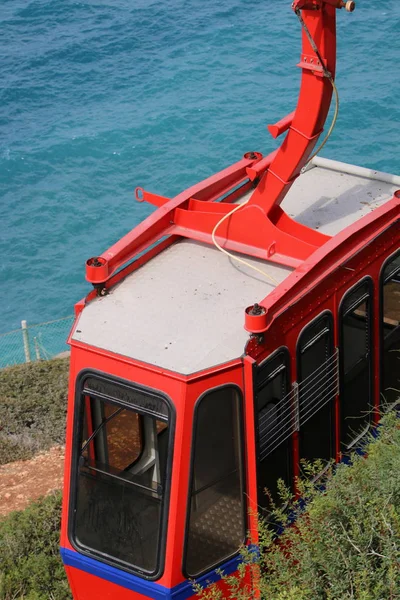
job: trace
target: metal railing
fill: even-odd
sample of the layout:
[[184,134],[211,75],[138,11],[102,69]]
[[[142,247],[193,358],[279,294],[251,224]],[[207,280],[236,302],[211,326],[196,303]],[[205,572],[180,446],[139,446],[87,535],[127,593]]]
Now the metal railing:
[[262,460],[276,449],[281,443],[287,439],[327,403],[334,400],[339,391],[339,353],[337,347],[331,356],[310,375],[299,383],[294,381],[291,389],[281,400],[259,415],[258,425],[259,431],[260,459]]
[[0,334],[0,368],[33,361],[48,360],[69,349],[66,343],[74,318],[72,315],[63,318],[39,324],[29,325],[25,320],[21,321],[21,328],[6,333]]

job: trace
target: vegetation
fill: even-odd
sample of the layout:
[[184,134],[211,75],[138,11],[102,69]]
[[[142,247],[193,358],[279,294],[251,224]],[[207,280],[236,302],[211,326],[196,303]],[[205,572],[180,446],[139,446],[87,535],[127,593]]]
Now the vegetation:
[[64,443],[67,400],[67,394],[69,359],[57,359],[50,361],[20,365],[0,370],[0,403],[1,407],[0,424],[0,464],[29,458],[41,450],[46,450],[52,446]]
[[[352,466],[342,464],[335,468],[335,476],[327,475],[323,492],[308,481],[299,482],[306,504],[295,501],[282,486],[282,494],[289,502],[290,510],[284,512],[275,507],[273,519],[288,526],[288,515],[296,518],[296,523],[286,528],[277,542],[273,531],[266,521],[260,523],[260,554],[243,549],[243,564],[238,576],[225,578],[231,599],[246,600],[257,597],[263,600],[400,600],[400,420],[392,413],[383,419],[378,440],[371,439],[366,449],[369,457],[354,456]],[[58,550],[62,493],[56,493],[33,504],[24,511],[12,513],[0,522],[0,600],[69,600],[71,596]],[[0,426],[0,464],[27,457],[64,441],[68,367],[68,360],[63,359],[0,370],[0,402],[2,406]],[[212,586],[203,591],[195,585],[204,600],[219,599],[221,595],[217,588]],[[250,575],[258,593],[246,586],[244,577]],[[306,468],[319,470],[317,464]]]
[[61,493],[58,492],[30,505],[26,510],[12,513],[0,523],[0,600],[70,600],[71,596],[59,552],[59,538],[61,511]]
[[[367,459],[355,454],[352,466],[342,464],[338,466],[334,477],[328,475],[323,494],[312,483],[301,482],[302,494],[307,500],[307,504],[291,500],[291,511],[284,513],[275,508],[274,518],[287,525],[287,513],[297,518],[295,525],[286,528],[279,541],[274,543],[274,534],[265,522],[260,523],[260,555],[243,550],[244,564],[238,576],[225,578],[232,598],[239,599],[259,598],[266,600],[392,600],[400,599],[400,425],[396,415],[390,414],[383,419],[378,439],[371,440],[367,448]],[[241,591],[246,572],[251,574],[261,595],[257,595],[248,587]],[[222,597],[215,587],[202,592],[203,600],[217,599]]]

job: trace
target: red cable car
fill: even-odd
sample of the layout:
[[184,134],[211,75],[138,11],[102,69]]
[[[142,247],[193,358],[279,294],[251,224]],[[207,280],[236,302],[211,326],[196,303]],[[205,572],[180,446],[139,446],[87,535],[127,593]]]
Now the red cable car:
[[256,543],[255,513],[268,508],[264,488],[275,494],[278,477],[292,487],[302,459],[338,460],[378,418],[382,405],[396,402],[396,350],[400,350],[400,190],[400,178],[311,156],[324,127],[334,86],[336,8],[354,9],[354,3],[337,0],[295,0],[293,7],[303,27],[301,90],[296,111],[269,128],[274,137],[287,132],[280,149],[266,157],[251,151],[235,164],[169,200],[138,188],[136,198],[154,204],[159,209],[103,254],[87,260],[86,277],[95,289],[76,305],[76,317],[70,338],[71,357],[61,552],[75,600],[187,599],[194,596],[192,582],[221,581],[216,567],[229,574],[237,569],[241,544]]

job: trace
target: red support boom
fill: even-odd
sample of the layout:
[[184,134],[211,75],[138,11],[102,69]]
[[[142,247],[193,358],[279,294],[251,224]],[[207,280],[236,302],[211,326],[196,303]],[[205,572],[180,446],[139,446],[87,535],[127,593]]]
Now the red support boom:
[[[181,193],[172,200],[143,191],[140,187],[136,191],[136,200],[149,202],[157,206],[158,210],[100,256],[89,259],[86,265],[86,279],[97,287],[108,287],[106,283],[116,271],[161,240],[168,245],[164,238],[170,236],[171,243],[181,236],[211,244],[215,241],[226,249],[264,259],[295,268],[330,238],[294,221],[281,209],[280,204],[311,155],[322,131],[329,110],[334,82],[336,55],[336,9],[344,7],[350,11],[354,9],[354,3],[340,0],[295,0],[292,6],[303,26],[302,51],[299,66],[303,71],[297,108],[294,112],[269,127],[271,134],[276,137],[288,131],[280,148],[266,157],[256,152],[249,152],[239,162]],[[256,189],[240,210],[232,211],[231,203],[245,194],[252,186]]]
[[[303,28],[301,60],[298,66],[302,69],[301,87],[297,107],[294,115],[290,115],[291,119],[288,133],[272,163],[265,173],[252,196],[249,204],[255,204],[261,207],[276,225],[282,213],[277,209],[309,158],[322,132],[330,106],[333,88],[330,79],[325,76],[323,67],[312,47],[304,29]],[[336,11],[332,5],[313,2],[313,9],[303,9],[302,18],[314,41],[329,73],[334,79],[336,62]],[[281,121],[274,127],[280,126]],[[305,4],[299,0],[298,4]]]

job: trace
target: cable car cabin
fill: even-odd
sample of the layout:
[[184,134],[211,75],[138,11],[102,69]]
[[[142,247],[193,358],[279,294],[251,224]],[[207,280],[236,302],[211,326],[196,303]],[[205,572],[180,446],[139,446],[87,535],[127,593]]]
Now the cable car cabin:
[[329,109],[334,83],[336,9],[343,5],[339,0],[295,1],[293,6],[303,29],[301,92],[296,111],[269,128],[274,136],[287,132],[282,147],[267,157],[252,151],[232,166],[170,199],[137,189],[137,199],[153,203],[159,209],[102,255],[87,260],[86,277],[95,288],[76,307],[76,319],[70,336],[71,360],[61,552],[75,600],[183,599],[194,597],[192,579],[203,583],[220,580],[215,568],[235,572],[242,543],[256,543],[255,513],[268,510],[267,487],[275,498],[279,477],[290,487],[301,470],[301,459],[339,460],[377,420],[380,412],[397,401],[399,381],[400,315],[400,178],[311,156]]

